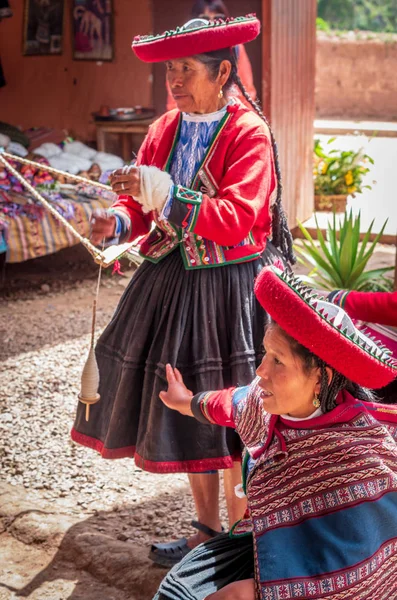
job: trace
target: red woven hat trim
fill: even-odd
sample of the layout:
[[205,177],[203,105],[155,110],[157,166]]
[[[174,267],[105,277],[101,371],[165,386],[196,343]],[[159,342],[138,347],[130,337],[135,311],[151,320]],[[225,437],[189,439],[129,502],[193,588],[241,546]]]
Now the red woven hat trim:
[[255,294],[261,305],[283,330],[337,371],[355,383],[374,389],[382,387],[397,377],[397,364],[390,355],[390,352],[372,338],[366,337],[355,328],[347,314],[341,308],[336,307],[352,325],[349,332],[336,323],[342,322],[338,313],[338,319],[328,317],[327,306],[332,311],[335,307],[317,296],[315,292],[301,283],[299,279],[288,273],[269,267],[262,270],[255,283]]
[[249,42],[256,38],[260,31],[260,22],[253,13],[244,17],[232,18],[224,20],[215,20],[191,29],[177,28],[159,35],[141,36],[134,37],[132,48],[138,58],[145,62],[158,62],[176,59],[235,46]]

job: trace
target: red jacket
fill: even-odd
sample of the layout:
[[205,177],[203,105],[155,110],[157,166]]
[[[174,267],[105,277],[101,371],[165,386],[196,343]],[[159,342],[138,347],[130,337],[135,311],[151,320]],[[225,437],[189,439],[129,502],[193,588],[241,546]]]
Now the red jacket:
[[[190,269],[253,260],[262,254],[271,231],[270,205],[276,194],[277,188],[272,147],[268,128],[261,118],[237,101],[234,105],[229,105],[225,116],[220,123],[211,145],[191,185],[191,189],[175,186],[171,210],[167,220],[159,220],[157,213],[144,214],[139,204],[131,196],[120,196],[113,206],[114,211],[127,214],[131,221],[130,242],[140,235],[145,235],[141,245],[141,254],[153,262],[157,262],[179,245],[186,269]],[[138,155],[137,164],[153,165],[163,170],[168,170],[178,137],[181,114],[176,109],[165,114],[152,124]],[[153,219],[157,226],[150,231]]]

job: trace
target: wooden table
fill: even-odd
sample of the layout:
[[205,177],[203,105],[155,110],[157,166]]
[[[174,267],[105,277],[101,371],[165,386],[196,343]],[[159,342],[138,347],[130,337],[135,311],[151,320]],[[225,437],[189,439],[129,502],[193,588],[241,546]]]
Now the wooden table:
[[149,125],[157,118],[155,117],[149,119],[121,121],[120,120],[110,121],[95,121],[97,141],[97,150],[99,151],[106,152],[106,134],[111,133],[119,134],[121,140],[122,152],[122,157],[124,161],[129,162],[132,158],[132,135],[138,135],[145,136],[147,133]]

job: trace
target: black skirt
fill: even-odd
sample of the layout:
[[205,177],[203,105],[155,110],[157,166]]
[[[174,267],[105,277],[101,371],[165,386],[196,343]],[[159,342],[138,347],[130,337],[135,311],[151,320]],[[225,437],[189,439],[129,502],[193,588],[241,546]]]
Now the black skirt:
[[254,578],[254,560],[252,535],[230,538],[228,534],[223,534],[198,546],[183,558],[181,562],[174,566],[161,583],[158,591],[152,600],[204,600],[209,595],[236,581]]
[[187,386],[193,393],[248,384],[254,377],[256,368],[262,357],[262,342],[267,316],[253,295],[253,280],[265,264],[271,264],[279,255],[269,242],[262,257],[250,262],[186,271],[178,248],[156,265],[147,260],[140,266],[123,295],[112,319],[98,341],[96,353],[100,374],[100,401],[90,408],[90,419],[86,423],[84,406],[79,403],[72,437],[77,442],[97,450],[106,458],[134,457],[137,465],[144,470],[155,472],[199,472],[233,467],[233,460],[240,460],[240,440],[232,429],[202,424],[165,407],[159,398],[159,392],[167,388],[165,365],[170,363],[181,371]]

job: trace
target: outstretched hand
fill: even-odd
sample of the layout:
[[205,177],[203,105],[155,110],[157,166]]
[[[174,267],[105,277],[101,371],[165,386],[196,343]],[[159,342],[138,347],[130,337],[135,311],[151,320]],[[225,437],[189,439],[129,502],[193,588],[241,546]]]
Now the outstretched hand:
[[166,364],[166,374],[168,385],[168,390],[160,392],[159,396],[163,403],[169,408],[177,411],[184,415],[193,416],[190,405],[193,394],[185,385],[183,381],[183,378],[180,372],[177,368],[172,368],[171,364]]

